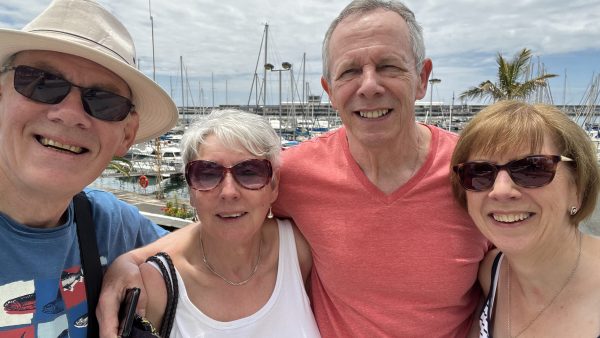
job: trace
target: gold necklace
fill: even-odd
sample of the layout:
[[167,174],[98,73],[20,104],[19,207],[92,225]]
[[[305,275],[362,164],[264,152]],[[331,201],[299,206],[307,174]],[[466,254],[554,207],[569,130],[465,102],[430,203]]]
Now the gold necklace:
[[257,271],[258,265],[260,264],[261,256],[262,242],[262,238],[259,242],[259,247],[257,260],[249,276],[245,280],[238,282],[234,282],[228,279],[214,270],[214,269],[207,260],[202,239],[201,237],[200,240],[203,257],[203,262],[208,269],[215,275],[219,277],[223,280],[228,284],[234,286],[240,286],[245,284],[249,282],[253,277]]
[[549,303],[544,306],[527,324],[524,328],[519,331],[515,336],[512,335],[511,324],[511,288],[510,284],[511,274],[510,264],[507,259],[507,285],[508,307],[507,330],[508,328],[509,337],[513,338],[517,338],[527,330],[555,301],[572,279],[579,265],[581,254],[581,246],[582,236],[579,232],[578,245],[578,253],[575,264],[565,282],[559,290],[555,294],[551,299]]

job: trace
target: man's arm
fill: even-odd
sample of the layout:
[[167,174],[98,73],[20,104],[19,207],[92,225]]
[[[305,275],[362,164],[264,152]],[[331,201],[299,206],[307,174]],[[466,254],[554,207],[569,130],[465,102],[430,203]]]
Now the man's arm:
[[141,276],[139,266],[144,263],[147,257],[151,256],[167,247],[173,246],[192,235],[193,232],[199,224],[192,224],[163,237],[148,245],[128,252],[118,257],[110,266],[104,275],[102,289],[96,313],[100,326],[100,337],[117,337],[118,328],[119,324],[118,319],[118,312],[120,303],[124,299],[125,293],[128,288],[137,287],[141,289],[140,297],[136,311],[140,315],[145,315],[145,311],[148,299]]

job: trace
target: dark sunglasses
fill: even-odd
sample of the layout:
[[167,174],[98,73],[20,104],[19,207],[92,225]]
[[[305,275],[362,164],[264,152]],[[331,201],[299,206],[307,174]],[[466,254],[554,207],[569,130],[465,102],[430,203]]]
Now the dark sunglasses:
[[550,183],[553,179],[555,175],[558,162],[565,161],[573,161],[573,159],[564,156],[554,155],[531,155],[520,159],[514,160],[502,165],[498,165],[494,163],[482,161],[465,162],[454,166],[453,169],[459,177],[460,183],[464,189],[478,192],[488,190],[493,186],[499,170],[506,170],[514,183],[525,188],[536,188],[544,186]]
[[236,164],[230,167],[226,167],[214,162],[201,160],[192,161],[186,164],[185,169],[185,177],[188,184],[191,188],[201,191],[208,191],[217,187],[223,180],[228,171],[237,183],[246,189],[253,190],[257,190],[263,188],[270,180],[273,174],[271,163],[265,159],[251,159]]
[[128,98],[106,91],[98,89],[81,87],[71,83],[59,76],[40,69],[28,66],[21,65],[14,67],[9,67],[2,70],[7,71],[14,70],[14,87],[17,92],[26,97],[36,102],[48,104],[58,104],[67,97],[73,86],[79,88],[81,92],[81,100],[86,113],[98,119],[106,121],[123,121],[133,109],[134,106]]

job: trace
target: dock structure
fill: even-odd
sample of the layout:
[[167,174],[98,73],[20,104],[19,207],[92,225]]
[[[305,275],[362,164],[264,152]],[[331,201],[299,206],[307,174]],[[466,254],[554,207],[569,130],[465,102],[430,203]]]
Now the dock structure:
[[[158,170],[150,170],[140,171],[132,170],[128,175],[120,172],[114,171],[105,170],[101,175],[101,177],[111,178],[132,177],[138,177],[143,175],[148,176],[154,177],[158,175]],[[161,170],[160,173],[163,178],[174,176],[181,176],[183,175],[180,170],[171,169],[173,170]]]
[[[177,229],[182,228],[192,223],[193,221],[164,215],[163,209],[165,206],[165,201],[157,199],[152,196],[142,195],[134,192],[130,192],[117,189],[112,189],[104,187],[96,187],[92,184],[90,187],[107,191],[112,193],[121,200],[138,208],[141,214],[155,223],[168,230],[173,231]],[[189,206],[184,200],[179,203],[185,203]]]
[[[194,106],[178,107],[180,115],[180,123],[185,126],[197,117],[207,114],[212,110],[229,108],[245,110],[263,116],[268,119],[272,127],[286,139],[308,138],[339,127],[343,124],[339,115],[328,101],[323,101],[323,97],[316,95],[310,95],[307,101],[283,102],[279,105],[236,105],[228,104],[215,107],[198,107]],[[440,101],[416,101],[414,107],[417,121],[435,125],[452,131],[459,132],[473,116],[488,105],[488,103],[467,104],[462,102],[457,104]],[[583,114],[590,115],[589,122],[600,124],[600,105],[585,104],[555,105],[576,120]]]
[[156,177],[159,173],[163,177],[169,177],[175,175],[183,175],[182,169],[183,163],[179,160],[163,160],[160,166],[160,172],[159,167],[156,161],[147,159],[141,160],[134,159],[130,160],[132,164],[130,172],[126,174],[117,170],[104,170],[101,176],[104,177],[127,177],[125,176],[138,177],[143,175]]

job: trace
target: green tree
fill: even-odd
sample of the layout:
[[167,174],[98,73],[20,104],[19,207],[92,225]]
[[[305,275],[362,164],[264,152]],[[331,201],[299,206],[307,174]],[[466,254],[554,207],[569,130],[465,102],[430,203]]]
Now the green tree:
[[527,100],[539,89],[548,86],[547,79],[558,76],[555,74],[542,74],[534,78],[529,79],[530,62],[532,55],[531,50],[524,48],[510,60],[505,59],[499,52],[496,59],[498,66],[498,76],[496,84],[489,79],[475,86],[460,94],[460,99],[482,99],[496,101],[510,99]]
[[110,163],[108,165],[107,169],[112,169],[117,171],[118,172],[127,176],[129,176],[131,171],[133,167],[132,162],[122,157],[114,156]]

